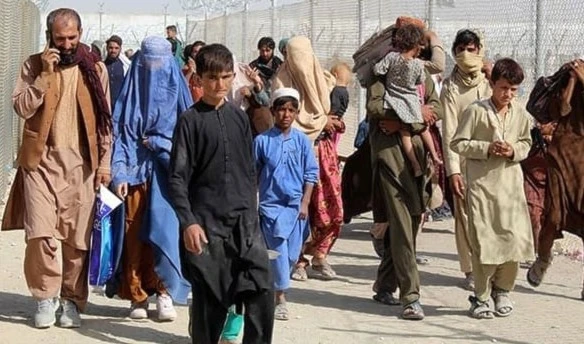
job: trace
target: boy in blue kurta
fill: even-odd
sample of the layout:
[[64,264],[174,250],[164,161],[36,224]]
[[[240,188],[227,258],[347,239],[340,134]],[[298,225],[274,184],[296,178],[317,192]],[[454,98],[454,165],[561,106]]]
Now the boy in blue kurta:
[[259,181],[259,200],[260,224],[268,249],[276,251],[279,255],[271,260],[276,301],[275,318],[279,320],[289,320],[285,296],[285,291],[289,288],[291,272],[299,257],[303,243],[309,234],[308,217],[308,209],[313,188],[318,180],[319,170],[310,141],[306,135],[292,126],[298,114],[300,97],[297,90],[290,88],[281,88],[273,93],[271,108],[274,118],[275,126],[257,137],[254,142],[254,150]]

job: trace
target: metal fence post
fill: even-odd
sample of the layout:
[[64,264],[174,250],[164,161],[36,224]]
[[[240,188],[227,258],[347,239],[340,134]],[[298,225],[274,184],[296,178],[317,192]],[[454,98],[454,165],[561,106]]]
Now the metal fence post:
[[315,41],[316,37],[315,18],[315,10],[316,4],[317,6],[316,0],[310,0],[310,41],[311,39],[313,46],[316,42]]
[[228,10],[226,6],[224,10],[223,21],[223,28],[224,32],[223,39],[224,41],[223,43],[226,47],[228,44]]
[[[358,0],[358,24],[359,28],[358,37],[358,45],[355,50],[357,50],[361,44],[365,41],[364,33],[365,29],[365,22],[366,20],[365,15],[364,0]],[[364,105],[366,101],[366,97],[365,90],[357,85],[358,89],[358,93],[357,116],[358,121],[357,126],[363,119],[364,115]],[[381,31],[381,21],[379,26]]]
[[276,12],[277,0],[271,0],[271,36],[274,38],[279,35],[276,34],[276,23],[277,17]]
[[544,47],[543,40],[544,24],[545,20],[544,15],[544,5],[542,0],[537,0],[535,6],[536,4],[536,25],[535,48],[535,68],[534,83],[538,77],[543,75],[545,73],[544,66]]
[[[382,5],[382,0],[378,0],[378,30],[376,31],[380,32],[383,30],[383,26],[382,11],[383,10]],[[389,3],[389,0],[386,0],[386,3]]]
[[248,61],[248,44],[247,25],[248,17],[249,5],[249,1],[245,1],[244,4],[243,16],[242,21],[242,61]]
[[204,21],[204,41],[207,42],[208,40],[208,10],[206,6],[204,8],[204,16],[205,14]]
[[434,28],[434,0],[428,0],[427,3],[428,8],[427,9],[427,17],[428,29],[433,30]]

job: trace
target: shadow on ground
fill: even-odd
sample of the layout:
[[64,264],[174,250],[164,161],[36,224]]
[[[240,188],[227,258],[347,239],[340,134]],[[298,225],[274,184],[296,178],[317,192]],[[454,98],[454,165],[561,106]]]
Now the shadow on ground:
[[[455,340],[466,343],[495,343],[499,342],[509,344],[531,344],[531,342],[527,342],[515,340],[511,340],[506,338],[490,335],[478,329],[471,331],[467,329],[458,328],[441,323],[436,323],[430,319],[428,310],[426,312],[427,317],[423,322],[425,327],[429,325],[441,330],[441,332],[448,331],[451,333],[446,335],[428,334],[421,333],[415,329],[415,323],[411,323],[411,330],[400,333],[393,331],[392,332],[349,330],[338,328],[320,328],[324,330],[339,332],[358,333],[368,334],[373,336],[390,338],[395,339],[399,342],[399,338],[410,340],[418,339],[421,344],[431,339],[443,339],[445,344]],[[426,310],[432,307],[425,307]]]
[[[111,306],[105,306],[89,303],[87,307],[85,315],[82,315],[82,327],[78,329],[66,330],[65,328],[59,331],[74,331],[86,337],[101,341],[108,343],[121,344],[127,343],[123,339],[131,340],[143,343],[186,343],[190,342],[189,336],[181,336],[155,329],[156,325],[149,327],[136,327],[134,322],[126,318],[127,308]],[[18,294],[0,292],[0,322],[9,323],[17,325],[21,325],[33,329],[32,315],[35,310],[35,305],[34,300],[30,297]],[[101,317],[97,319],[91,317]]]

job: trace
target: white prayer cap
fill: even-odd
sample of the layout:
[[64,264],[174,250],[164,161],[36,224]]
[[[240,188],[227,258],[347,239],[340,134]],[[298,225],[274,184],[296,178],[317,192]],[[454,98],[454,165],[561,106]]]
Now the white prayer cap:
[[273,106],[274,102],[278,99],[284,97],[290,97],[295,99],[300,102],[300,97],[299,93],[296,89],[292,88],[279,88],[272,93],[272,96],[270,101],[270,105]]

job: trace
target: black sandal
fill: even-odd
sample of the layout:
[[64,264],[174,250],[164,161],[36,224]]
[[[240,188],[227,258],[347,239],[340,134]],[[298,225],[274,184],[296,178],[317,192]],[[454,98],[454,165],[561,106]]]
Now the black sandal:
[[392,293],[388,292],[378,292],[374,295],[373,296],[373,300],[374,300],[380,303],[390,306],[394,306],[399,305],[401,304],[400,300],[395,297]]

